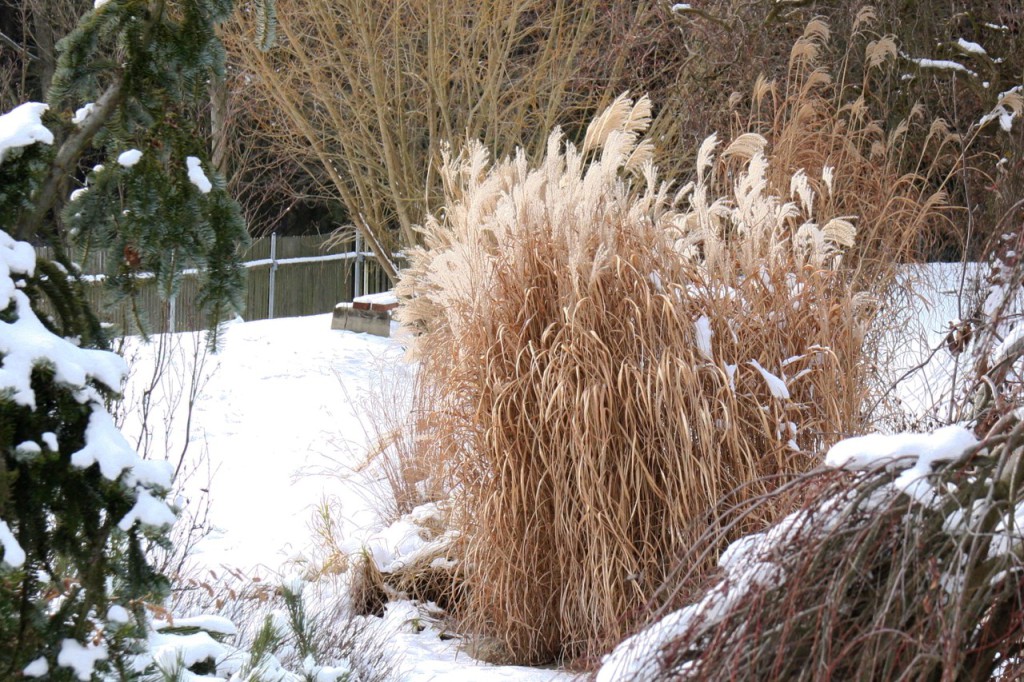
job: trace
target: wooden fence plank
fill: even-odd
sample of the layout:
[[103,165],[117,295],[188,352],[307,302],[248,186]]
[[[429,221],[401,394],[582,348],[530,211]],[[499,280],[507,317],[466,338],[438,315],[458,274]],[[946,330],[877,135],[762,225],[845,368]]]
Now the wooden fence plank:
[[[275,284],[274,317],[290,317],[332,312],[337,303],[351,301],[354,288],[355,253],[351,258],[297,263],[278,263]],[[138,333],[136,318],[140,319],[149,333],[163,333],[169,330],[170,302],[161,299],[154,279],[140,281],[134,308],[129,301],[117,301],[110,290],[102,284],[102,276],[86,288],[90,302],[103,320],[128,333]],[[193,275],[184,275],[175,302],[175,331],[202,330],[208,326],[198,310],[202,293],[198,278]],[[243,318],[248,321],[268,318],[270,264],[258,264],[247,268]],[[317,235],[277,238],[277,261],[294,258],[317,258],[323,256],[351,253],[352,244],[338,245],[325,250],[326,238]],[[366,258],[364,265],[366,286],[363,293],[378,293],[392,288],[387,275],[372,258]],[[81,267],[85,275],[106,275],[114,254],[95,252],[88,255]],[[243,257],[243,264],[270,259],[270,238],[254,239]],[[38,257],[50,257],[49,249],[36,247]]]

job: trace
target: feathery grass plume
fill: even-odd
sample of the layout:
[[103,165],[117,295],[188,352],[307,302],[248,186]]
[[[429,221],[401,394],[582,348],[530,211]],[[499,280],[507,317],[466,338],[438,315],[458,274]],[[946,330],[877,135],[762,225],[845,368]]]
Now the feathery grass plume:
[[767,140],[762,136],[756,133],[743,133],[732,141],[722,153],[722,158],[727,158],[731,156],[738,156],[743,159],[748,160],[752,159],[756,153],[763,153],[767,145]]
[[[420,332],[410,350],[420,362],[419,389],[431,396],[428,425],[436,461],[453,492],[453,520],[465,543],[465,580],[458,610],[463,625],[494,658],[531,664],[558,658],[585,661],[604,652],[641,621],[673,563],[710,526],[718,528],[719,506],[764,494],[774,486],[771,476],[786,478],[811,466],[807,454],[858,425],[861,336],[854,299],[834,263],[852,233],[835,224],[815,244],[797,245],[799,227],[824,221],[766,190],[768,163],[758,137],[734,140],[725,159],[715,161],[716,137],[701,144],[695,181],[673,195],[648,160],[632,165],[651,104],[622,98],[592,124],[583,150],[566,143],[558,129],[550,135],[545,157],[532,163],[522,152],[485,169],[486,152],[473,142],[456,157],[447,152],[442,172],[448,202],[422,226],[425,248],[414,250],[399,286],[399,320]],[[725,536],[759,528],[786,507],[781,503],[732,526]],[[677,211],[672,197],[689,205]]]
[[871,69],[879,67],[891,58],[895,58],[898,53],[896,42],[892,35],[886,35],[877,40],[873,40],[869,42],[865,50],[865,58],[868,68]]
[[[829,218],[857,217],[858,238],[844,257],[855,288],[883,292],[891,285],[900,264],[915,261],[930,251],[929,239],[941,234],[950,217],[945,185],[960,163],[961,143],[954,135],[944,134],[941,119],[927,121],[923,108],[915,105],[904,119],[883,126],[884,110],[872,115],[876,103],[872,75],[891,67],[897,47],[891,34],[870,41],[865,49],[865,72],[862,80],[851,84],[848,73],[852,50],[864,39],[866,25],[873,21],[871,12],[859,12],[845,54],[835,60],[835,75],[826,72],[830,33],[823,19],[812,20],[794,46],[788,76],[775,98],[764,96],[771,88],[763,78],[754,87],[755,111],[741,130],[744,134],[758,133],[765,138],[772,162],[766,180],[771,192],[780,196],[796,190],[801,201],[806,201],[807,189],[814,188],[822,203],[817,210]],[[825,174],[828,168],[828,191],[821,192]],[[911,149],[912,142],[923,139],[924,143]],[[802,173],[807,182],[796,178]]]
[[858,9],[853,21],[851,31],[854,35],[858,33],[862,27],[870,25],[877,21],[877,13],[874,7],[868,5],[864,5]]
[[[964,143],[941,118],[930,120],[921,106],[911,107],[906,118],[888,121],[884,97],[876,92],[878,83],[894,78],[895,61],[889,58],[897,46],[891,35],[869,39],[870,12],[859,14],[844,54],[831,55],[827,32],[816,19],[797,42],[786,80],[776,84],[761,78],[755,85],[751,118],[738,123],[736,133],[761,135],[766,141],[763,154],[771,160],[764,173],[764,194],[791,198],[804,212],[811,208],[816,217],[799,226],[794,235],[797,244],[825,259],[842,252],[842,267],[848,286],[871,300],[865,344],[871,348],[873,384],[880,393],[897,377],[887,375],[882,347],[905,332],[909,303],[903,290],[908,284],[908,271],[903,266],[934,252],[933,242],[949,236],[953,214],[946,188],[964,163]],[[850,63],[858,60],[865,41],[863,75],[852,81]],[[906,416],[893,414],[891,404],[875,415],[874,419],[901,420]],[[829,74],[823,67],[830,63],[835,65]]]

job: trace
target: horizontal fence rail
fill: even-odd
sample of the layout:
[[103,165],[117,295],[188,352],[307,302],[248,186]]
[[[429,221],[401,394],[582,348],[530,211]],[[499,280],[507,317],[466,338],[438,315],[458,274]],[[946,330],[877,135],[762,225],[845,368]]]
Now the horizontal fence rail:
[[[351,301],[355,296],[386,291],[393,287],[387,275],[369,252],[362,251],[360,243],[339,246],[320,236],[272,237],[254,239],[241,260],[247,276],[242,316],[246,321],[317,314],[331,312],[337,303]],[[138,273],[137,278],[137,293],[133,300],[120,300],[104,283],[112,265],[117,267],[116,254],[95,252],[87,255],[80,264],[89,300],[103,321],[126,333],[136,333],[141,325],[148,333],[204,330],[208,325],[198,306],[202,294],[197,270],[184,270],[178,293],[170,300],[163,300],[151,273]],[[48,247],[36,247],[37,255],[48,258],[52,255]]]

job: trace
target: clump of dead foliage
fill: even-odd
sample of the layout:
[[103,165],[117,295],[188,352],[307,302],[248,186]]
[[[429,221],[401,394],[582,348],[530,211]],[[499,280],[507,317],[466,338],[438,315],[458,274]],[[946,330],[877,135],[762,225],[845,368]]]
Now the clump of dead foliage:
[[[400,285],[402,322],[419,334],[411,351],[420,362],[416,460],[429,463],[429,480],[453,492],[452,521],[462,544],[457,613],[463,628],[481,638],[490,658],[523,662],[593,659],[633,629],[649,608],[665,601],[663,587],[678,556],[689,556],[688,586],[698,584],[728,540],[760,529],[793,508],[794,499],[770,494],[779,484],[813,467],[816,455],[844,435],[861,431],[873,375],[871,332],[881,311],[890,313],[899,265],[921,254],[923,241],[948,214],[944,182],[957,167],[963,142],[940,119],[925,125],[922,111],[889,125],[872,116],[871,75],[851,84],[844,69],[835,78],[820,65],[831,35],[826,23],[814,19],[794,45],[784,81],[757,80],[748,118],[726,144],[713,134],[698,147],[692,180],[679,187],[658,178],[652,141],[641,138],[651,122],[651,104],[621,97],[589,126],[579,148],[555,129],[539,161],[522,152],[494,163],[479,142],[443,156],[444,208],[427,220]],[[897,53],[891,37],[881,36],[862,45],[869,68],[882,69]],[[739,520],[728,520],[723,510],[764,499]],[[689,549],[710,532],[717,542],[699,557]],[[924,149],[911,146],[909,130],[925,126]],[[872,20],[870,11],[859,14],[855,32]]]
[[[794,474],[812,466],[807,454],[856,424],[860,377],[856,360],[862,341],[858,302],[838,267],[857,230],[847,217],[815,213],[814,190],[803,173],[782,196],[768,193],[766,139],[753,133],[723,146],[712,136],[701,146],[695,180],[677,191],[660,180],[650,160],[654,145],[640,137],[650,121],[650,102],[621,98],[592,123],[579,150],[553,132],[542,160],[532,163],[523,153],[491,165],[483,145],[473,144],[445,161],[446,208],[423,227],[426,249],[416,251],[401,283],[403,323],[420,331],[413,350],[421,363],[420,382],[433,396],[430,456],[454,492],[453,522],[465,537],[463,626],[500,643],[498,657],[525,662],[593,656],[630,629],[629,618],[654,595],[669,566],[716,518],[718,500],[742,483],[751,497],[769,491],[765,476]],[[763,524],[778,512],[766,510],[736,532]]]

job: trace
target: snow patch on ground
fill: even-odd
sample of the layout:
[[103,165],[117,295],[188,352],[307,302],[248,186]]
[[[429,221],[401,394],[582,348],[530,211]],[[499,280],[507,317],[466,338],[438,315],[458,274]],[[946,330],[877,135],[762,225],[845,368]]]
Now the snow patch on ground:
[[[409,382],[413,371],[405,362],[401,340],[330,329],[331,313],[314,316],[231,324],[225,329],[219,354],[207,360],[202,370],[204,377],[194,414],[189,457],[208,457],[213,480],[194,479],[180,492],[185,499],[196,499],[207,485],[211,491],[209,518],[215,531],[196,545],[193,561],[197,571],[235,567],[247,572],[283,574],[316,554],[309,525],[319,503],[330,499],[335,517],[343,517],[342,537],[350,538],[353,552],[366,547],[382,568],[396,568],[452,540],[444,534],[431,540],[422,532],[425,524],[436,525],[437,505],[425,504],[391,525],[383,525],[365,486],[380,482],[361,479],[368,439],[368,396],[385,382]],[[461,651],[458,640],[442,639],[440,630],[423,623],[412,604],[392,604],[380,626],[398,668],[396,679],[421,682],[441,680],[470,681],[566,682],[574,676],[554,670],[482,664]],[[148,367],[161,336],[146,345],[133,338],[126,355],[136,357],[125,394],[137,395],[149,379]],[[155,621],[152,642],[168,655],[183,642],[159,634],[170,626],[165,621]],[[174,618],[174,627],[195,626],[212,633],[230,628],[205,619]],[[193,344],[191,333],[174,334],[175,342],[187,349]],[[138,431],[138,414],[126,417],[126,433]],[[187,371],[185,358],[175,358],[170,373]],[[170,434],[172,451],[182,447],[185,434]],[[241,664],[236,661],[218,664],[218,675]],[[209,642],[195,640],[197,656]],[[338,671],[324,666],[323,677]]]
[[566,672],[548,669],[517,666],[498,666],[481,663],[460,652],[458,640],[442,640],[440,631],[431,623],[423,619],[416,605],[409,602],[394,602],[387,605],[385,617],[381,626],[383,632],[388,632],[388,641],[398,650],[405,652],[394,677],[405,682],[438,682],[442,680],[456,682],[505,682],[512,680],[519,682],[569,682],[579,677]]

